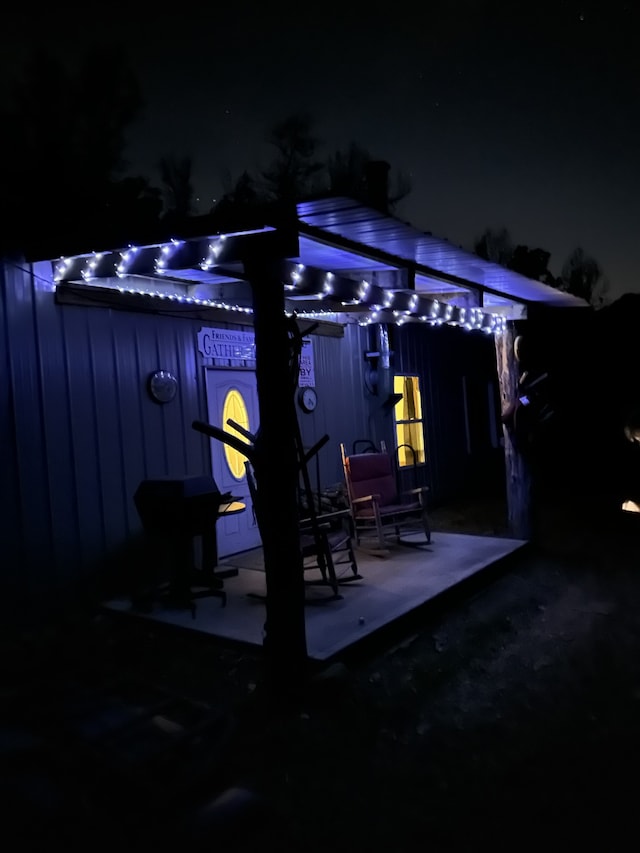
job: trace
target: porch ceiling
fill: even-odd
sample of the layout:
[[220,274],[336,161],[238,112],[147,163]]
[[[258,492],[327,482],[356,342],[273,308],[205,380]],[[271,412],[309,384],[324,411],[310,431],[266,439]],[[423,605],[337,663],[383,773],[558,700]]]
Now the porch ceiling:
[[426,276],[444,276],[449,278],[449,283],[487,288],[497,295],[517,300],[559,307],[579,307],[588,305],[584,300],[480,258],[472,253],[428,233],[421,232],[409,224],[346,197],[332,197],[299,203],[297,207],[299,219],[306,235],[324,239],[339,238],[341,249],[371,251],[374,258],[392,264],[395,259],[399,266],[409,263]]

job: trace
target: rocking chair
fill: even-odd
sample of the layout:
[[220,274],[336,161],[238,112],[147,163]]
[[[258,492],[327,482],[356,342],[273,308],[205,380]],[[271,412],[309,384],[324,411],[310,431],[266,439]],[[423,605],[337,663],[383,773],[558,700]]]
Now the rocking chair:
[[[367,549],[366,542],[371,542],[370,550],[378,554],[388,554],[387,540],[392,536],[399,544],[422,547],[431,543],[431,533],[426,504],[427,486],[418,487],[402,492],[398,492],[394,462],[386,451],[358,453],[347,456],[344,444],[340,445],[348,500],[352,518],[356,544]],[[416,521],[425,533],[426,541],[417,541],[401,539],[400,531],[416,527]]]
[[[342,598],[339,594],[339,585],[353,581],[361,580],[352,543],[351,520],[349,510],[340,510],[330,513],[316,514],[311,517],[299,519],[300,543],[304,571],[319,570],[321,576],[316,579],[305,578],[305,586],[329,586],[333,592],[329,596],[305,598],[309,605]],[[246,461],[245,466],[247,482],[256,515],[259,521],[262,516],[258,490],[250,461]],[[344,567],[347,569],[347,573],[337,571]]]

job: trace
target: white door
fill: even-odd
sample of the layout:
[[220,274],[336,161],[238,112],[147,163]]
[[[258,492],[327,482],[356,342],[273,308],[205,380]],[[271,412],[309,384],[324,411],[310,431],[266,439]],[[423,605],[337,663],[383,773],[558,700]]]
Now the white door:
[[[246,457],[222,442],[211,438],[212,474],[221,493],[230,492],[246,504],[246,512],[219,519],[217,529],[218,557],[222,557],[259,546],[261,541],[246,480],[244,464]],[[206,385],[208,422],[240,438],[245,438],[226,423],[229,417],[255,435],[259,425],[259,413],[255,373],[250,371],[241,371],[206,368]]]

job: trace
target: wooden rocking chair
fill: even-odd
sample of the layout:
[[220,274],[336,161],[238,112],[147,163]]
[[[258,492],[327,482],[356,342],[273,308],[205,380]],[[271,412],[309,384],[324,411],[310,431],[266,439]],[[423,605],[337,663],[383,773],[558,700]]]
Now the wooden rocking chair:
[[[316,604],[340,598],[339,586],[345,583],[361,580],[352,543],[351,518],[348,510],[340,510],[330,513],[313,513],[308,517],[299,519],[300,542],[305,574],[315,570],[319,570],[319,576],[312,579],[305,576],[305,586],[328,586],[332,591],[331,596],[308,596],[305,603]],[[260,497],[251,463],[246,460],[245,465],[247,482],[259,527],[262,517]],[[343,568],[348,569],[345,574]]]
[[[388,554],[387,540],[392,536],[398,543],[415,547],[423,547],[431,543],[431,532],[426,503],[427,486],[418,487],[402,492],[398,492],[394,462],[386,451],[361,453],[346,455],[344,443],[340,446],[348,500],[352,518],[356,545],[381,555]],[[415,532],[416,522],[422,529],[426,537],[424,541],[401,539],[401,530],[412,528]]]

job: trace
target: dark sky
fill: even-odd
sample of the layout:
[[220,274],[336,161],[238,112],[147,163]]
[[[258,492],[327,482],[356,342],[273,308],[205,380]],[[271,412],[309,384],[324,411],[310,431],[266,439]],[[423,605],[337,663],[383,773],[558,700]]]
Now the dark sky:
[[640,225],[640,17],[636,2],[473,2],[348,2],[336,3],[294,3],[174,4],[166,13],[161,5],[86,3],[82,16],[52,5],[49,12],[11,13],[4,25],[2,71],[17,69],[29,44],[43,41],[72,56],[106,40],[126,46],[142,85],[146,108],[131,133],[128,155],[132,169],[156,178],[153,166],[164,153],[192,154],[195,159],[197,192],[205,207],[221,194],[225,172],[236,178],[245,167],[252,171],[269,161],[266,133],[273,121],[299,110],[312,114],[327,153],[353,140],[411,176],[413,191],[397,211],[402,218],[468,248],[486,226],[507,226],[514,240],[551,251],[551,269],[557,273],[570,250],[579,245],[598,259],[611,282],[613,295],[640,288],[636,259]]

